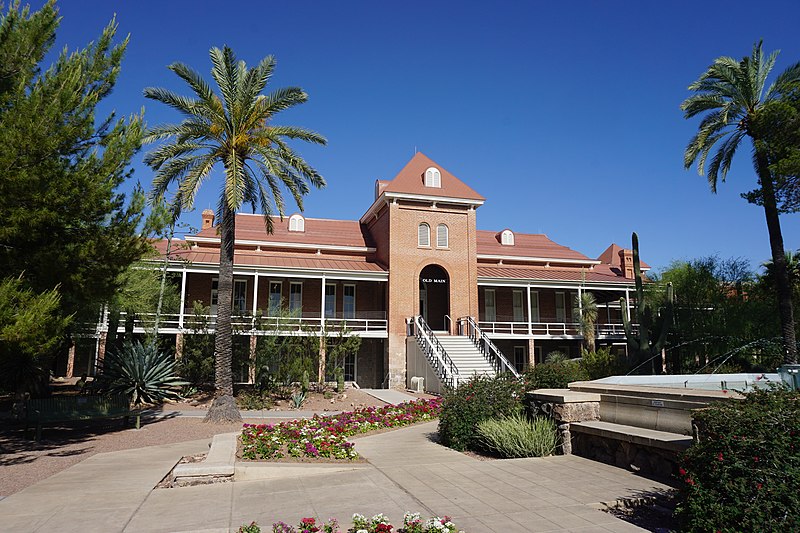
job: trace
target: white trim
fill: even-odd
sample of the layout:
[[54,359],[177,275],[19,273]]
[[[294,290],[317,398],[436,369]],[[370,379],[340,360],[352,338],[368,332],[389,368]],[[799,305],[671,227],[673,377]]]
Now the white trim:
[[362,224],[368,222],[369,218],[376,214],[379,209],[391,199],[395,200],[400,199],[438,203],[442,203],[478,207],[484,204],[485,200],[478,200],[448,197],[433,196],[409,193],[404,193],[388,192],[384,191],[373,203],[359,220]]
[[290,281],[289,288],[289,294],[287,305],[287,307],[290,313],[295,311],[295,309],[292,309],[292,287],[296,285],[300,286],[300,295],[299,310],[302,314],[303,300],[303,282],[294,281]]
[[[323,275],[322,281],[323,287],[323,300],[322,302],[323,316],[325,319],[332,318],[336,318],[336,306],[337,288],[337,284],[328,282]],[[333,288],[333,303],[332,316],[327,315],[328,310],[327,307],[327,296],[328,298],[327,290],[328,286]]]
[[182,271],[181,284],[180,310],[179,317],[179,328],[183,329],[185,308],[186,288],[187,274],[185,267]]
[[[495,289],[484,289],[484,317],[486,322],[494,322],[497,320],[496,313],[497,308],[496,299],[496,293]],[[492,297],[492,304],[491,308],[493,317],[492,315],[491,318],[488,312],[490,308],[488,304],[488,295],[491,291]]]
[[[241,240],[237,239],[234,244],[245,246],[256,246],[276,248],[285,248],[306,249],[332,251],[345,251],[369,253],[377,251],[375,247],[365,247],[341,245],[332,245],[308,243],[297,243],[255,240]],[[221,239],[217,238],[192,236],[185,236],[185,242],[193,242],[215,244],[219,244]]]
[[[437,224],[436,233],[436,248],[443,249],[449,249],[449,229],[447,225],[443,223]],[[440,238],[441,236],[440,231],[443,227],[444,231],[444,244],[441,244]]]
[[520,278],[504,278],[478,277],[477,282],[478,286],[500,286],[523,287],[529,286],[533,287],[552,288],[575,289],[577,286],[590,287],[595,290],[606,290],[623,291],[628,288],[632,288],[630,284],[611,285],[606,282],[584,282],[577,280],[571,283],[564,280],[540,280]]
[[343,312],[341,317],[346,320],[351,318],[346,317],[345,303],[346,291],[347,287],[352,287],[353,291],[353,309],[352,313],[353,315],[352,319],[356,319],[355,318],[357,311],[357,304],[356,287],[357,287],[355,283],[345,283],[343,285],[342,298],[343,296],[342,305]]
[[584,260],[570,259],[562,259],[542,257],[519,256],[484,254],[477,254],[477,259],[484,259],[510,261],[535,262],[562,264],[579,264],[598,265],[602,263],[597,260],[592,260],[588,259]]
[[253,300],[252,313],[255,318],[258,310],[257,307],[258,301],[259,279],[260,275],[257,271],[254,277]]
[[[430,225],[426,222],[422,222],[418,224],[418,248],[431,248],[431,229]],[[423,238],[427,242],[423,242]]]

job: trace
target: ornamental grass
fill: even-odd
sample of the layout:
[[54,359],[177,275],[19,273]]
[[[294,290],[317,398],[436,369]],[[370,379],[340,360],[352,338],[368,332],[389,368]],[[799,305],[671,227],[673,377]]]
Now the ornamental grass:
[[380,407],[368,407],[336,415],[324,416],[316,415],[312,418],[288,421],[273,425],[265,424],[254,425],[248,424],[244,425],[241,437],[243,458],[251,460],[274,460],[288,457],[297,458],[319,458],[343,460],[356,460],[358,456],[353,444],[347,441],[347,437],[379,430],[398,428],[422,421],[432,420],[438,417],[441,407],[441,400],[436,398]]

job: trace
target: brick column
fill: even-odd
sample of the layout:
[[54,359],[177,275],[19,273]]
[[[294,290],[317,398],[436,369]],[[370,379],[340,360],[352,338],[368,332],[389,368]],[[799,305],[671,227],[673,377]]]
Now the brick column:
[[527,352],[528,356],[528,367],[533,367],[536,365],[535,356],[535,342],[533,338],[528,338],[528,348]]
[[108,334],[105,330],[99,333],[97,356],[95,368],[101,368],[105,357],[106,351],[106,347]]
[[176,334],[175,345],[175,359],[178,360],[183,357],[184,341],[184,335],[181,331]]

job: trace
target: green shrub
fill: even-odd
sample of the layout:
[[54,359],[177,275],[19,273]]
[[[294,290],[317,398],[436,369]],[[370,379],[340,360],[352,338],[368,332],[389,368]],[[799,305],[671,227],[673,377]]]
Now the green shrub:
[[538,364],[528,369],[524,375],[524,381],[526,390],[532,390],[542,388],[566,388],[568,383],[576,381],[587,380],[589,377],[585,369],[581,366],[580,362],[571,360],[553,360]]
[[699,429],[700,441],[691,447],[681,459],[679,472],[681,477],[681,502],[678,507],[677,515],[685,531],[800,531],[800,392],[779,389],[767,391],[757,391],[746,394],[744,399],[718,403],[694,414]]
[[587,375],[590,380],[600,379],[605,377],[617,375],[623,375],[627,373],[628,369],[624,359],[612,353],[610,347],[604,347],[593,352],[583,349],[581,351],[581,364]]
[[479,422],[477,426],[477,436],[480,443],[486,451],[496,454],[504,458],[541,457],[552,455],[555,451],[558,439],[556,426],[550,418],[536,417],[531,421],[523,413],[516,413],[507,417],[489,419]]
[[454,390],[446,391],[443,397],[442,411],[439,422],[439,435],[443,444],[456,450],[479,449],[479,444],[476,438],[476,425],[483,420],[514,414],[522,409],[521,392],[518,381],[505,374],[494,377],[476,376]]
[[155,344],[151,343],[144,344],[138,342],[126,343],[120,351],[113,351],[106,355],[98,381],[100,389],[111,394],[125,393],[134,404],[153,403],[166,399],[178,399],[181,386],[189,385],[175,374],[175,360],[169,353],[159,352]]

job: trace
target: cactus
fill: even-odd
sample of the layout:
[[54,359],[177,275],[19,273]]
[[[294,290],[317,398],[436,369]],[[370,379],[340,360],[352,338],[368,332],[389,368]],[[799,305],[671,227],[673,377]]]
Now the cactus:
[[345,388],[344,372],[342,368],[337,366],[334,371],[334,375],[336,379],[336,393],[343,393]]
[[651,361],[651,368],[654,374],[657,367],[660,373],[660,365],[656,366],[652,363],[662,351],[665,345],[668,332],[673,323],[674,303],[673,288],[671,282],[667,285],[666,301],[663,307],[663,313],[658,305],[654,305],[647,301],[643,285],[639,256],[638,235],[634,232],[632,236],[634,271],[636,290],[636,302],[635,317],[639,325],[638,334],[634,333],[628,316],[627,303],[624,297],[620,299],[623,324],[628,346],[632,356],[632,366],[635,370],[647,362]]

